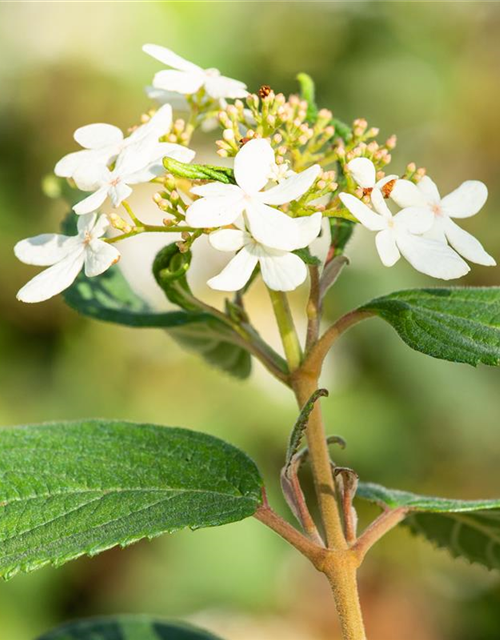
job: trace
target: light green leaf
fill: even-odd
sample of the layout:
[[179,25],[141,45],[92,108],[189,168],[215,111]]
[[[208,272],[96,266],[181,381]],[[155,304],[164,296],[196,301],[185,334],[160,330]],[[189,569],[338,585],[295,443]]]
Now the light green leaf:
[[315,99],[315,84],[311,76],[305,73],[300,73],[296,76],[300,86],[300,95],[302,99],[307,101],[307,121],[310,123],[315,123],[318,115],[318,110]]
[[239,378],[246,378],[251,372],[251,358],[248,352],[234,343],[236,337],[229,327],[207,313],[181,311],[163,312],[155,312],[133,291],[117,265],[98,277],[88,279],[82,272],[75,282],[64,294],[64,299],[70,307],[86,316],[103,321],[134,327],[167,329],[170,335],[185,347],[199,353],[211,364]]
[[183,429],[118,421],[86,420],[0,429],[0,576],[8,578],[20,571],[28,572],[48,564],[59,565],[84,554],[93,555],[116,545],[125,546],[143,538],[150,538],[186,527],[193,529],[227,524],[253,515],[261,501],[261,479],[255,464],[240,450],[212,436]]
[[172,158],[164,157],[163,164],[167,171],[177,177],[186,178],[192,180],[205,180],[218,181],[227,184],[235,184],[234,172],[232,168],[219,166],[183,163]]
[[124,615],[106,618],[98,618],[74,621],[63,625],[41,636],[36,640],[220,640],[215,636],[205,631],[183,623],[167,622],[145,615],[139,615],[131,616]]
[[423,496],[404,491],[388,489],[380,485],[369,483],[359,483],[356,496],[384,507],[394,508],[405,507],[410,511],[403,523],[415,533],[423,536],[440,547],[448,549],[454,557],[462,557],[481,564],[491,569],[500,569],[500,499],[484,500],[458,500]]
[[476,288],[456,287],[407,290],[393,293],[376,299],[363,306],[361,310],[371,311],[391,324],[402,338],[411,348],[434,357],[455,362],[467,363],[475,366],[480,363],[495,366],[500,365],[500,287],[488,287]]

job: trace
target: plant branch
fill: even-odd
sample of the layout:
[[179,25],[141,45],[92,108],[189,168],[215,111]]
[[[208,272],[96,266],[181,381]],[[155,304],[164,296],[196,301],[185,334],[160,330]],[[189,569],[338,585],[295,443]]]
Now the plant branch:
[[306,557],[316,566],[320,566],[324,559],[326,551],[324,547],[319,546],[310,540],[277,514],[266,502],[265,504],[258,509],[254,515],[255,518],[267,526],[279,535]]
[[301,368],[310,374],[319,377],[324,360],[330,349],[339,337],[351,327],[365,319],[374,316],[373,312],[364,310],[362,311],[356,309],[343,316],[334,323],[313,346],[308,355]]
[[366,554],[371,547],[387,533],[401,522],[408,515],[409,509],[406,507],[400,507],[393,509],[385,509],[380,516],[370,524],[358,539],[352,548],[358,557],[360,563],[362,562]]

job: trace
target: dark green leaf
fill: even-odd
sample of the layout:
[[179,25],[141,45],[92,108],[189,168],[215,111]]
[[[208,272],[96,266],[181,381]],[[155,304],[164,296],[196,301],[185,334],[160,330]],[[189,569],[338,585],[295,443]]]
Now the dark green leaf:
[[300,73],[296,76],[300,86],[300,95],[302,99],[307,101],[308,104],[307,109],[307,114],[306,118],[309,123],[313,123],[317,120],[318,110],[315,100],[315,84],[312,78],[307,73]]
[[164,292],[169,301],[179,306],[185,310],[199,312],[199,306],[193,296],[187,281],[186,275],[191,263],[192,256],[191,251],[181,252],[176,243],[171,243],[159,251],[155,257],[152,268],[153,274],[157,283]]
[[394,327],[402,339],[412,348],[434,357],[455,362],[467,363],[475,366],[480,363],[495,366],[500,365],[500,287],[469,288],[463,287],[450,288],[418,289],[397,292],[378,298],[360,308],[370,311],[384,319]]
[[353,233],[355,227],[355,223],[349,220],[338,218],[329,218],[331,237],[331,246],[334,257],[342,254]]
[[321,266],[321,260],[315,256],[312,255],[308,247],[305,248],[299,249],[292,252],[296,255],[301,258],[304,263],[311,266]]
[[403,523],[415,533],[422,535],[440,547],[448,549],[454,557],[462,557],[490,568],[500,569],[500,499],[486,500],[456,500],[417,495],[409,492],[389,489],[379,485],[370,483],[360,483],[357,492],[358,497],[392,509],[399,507],[408,508],[409,514]]
[[234,172],[231,168],[208,165],[194,164],[184,163],[167,157],[163,159],[163,164],[168,172],[177,177],[186,178],[192,180],[208,180],[217,181],[228,184],[235,184]]
[[20,571],[28,572],[48,564],[59,565],[85,554],[94,555],[116,545],[126,546],[142,538],[150,538],[186,527],[193,529],[227,524],[253,515],[261,501],[261,480],[256,466],[242,451],[212,436],[183,429],[117,421],[88,420],[0,429],[0,576],[8,578]]
[[133,291],[117,265],[98,277],[88,279],[82,272],[75,282],[64,294],[65,301],[72,308],[86,316],[103,321],[116,323],[132,327],[153,328],[164,328],[185,347],[199,353],[211,364],[239,378],[246,378],[251,372],[251,358],[247,351],[234,343],[235,337],[234,333],[220,321],[205,313],[190,313],[183,311],[155,312]]
[[145,615],[139,615],[131,616],[124,615],[106,618],[98,618],[74,621],[63,625],[41,636],[36,640],[220,640],[215,636],[205,631],[183,623],[168,622]]

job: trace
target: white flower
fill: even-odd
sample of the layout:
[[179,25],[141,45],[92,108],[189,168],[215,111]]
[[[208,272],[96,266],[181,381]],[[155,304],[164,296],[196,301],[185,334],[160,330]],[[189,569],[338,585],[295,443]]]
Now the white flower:
[[248,94],[245,83],[221,75],[217,69],[204,69],[184,59],[165,47],[152,44],[147,44],[142,47],[144,52],[173,69],[159,71],[154,77],[153,82],[154,88],[189,95],[196,93],[203,87],[208,95],[214,99],[229,98],[245,98]]
[[278,250],[259,242],[241,225],[239,229],[220,229],[213,232],[209,235],[209,242],[217,250],[229,252],[238,252],[227,265],[220,274],[210,279],[207,284],[214,289],[224,291],[236,291],[244,287],[250,278],[255,268],[259,263],[263,280],[270,289],[281,291],[292,291],[304,282],[307,276],[307,268],[302,259],[290,251],[307,247],[318,235],[321,228],[322,214],[318,212],[311,216],[292,219],[292,223],[296,227],[298,239],[296,245],[288,251]]
[[467,181],[445,197],[441,198],[437,186],[429,177],[425,176],[417,185],[407,180],[398,180],[393,189],[390,196],[399,206],[409,208],[416,211],[430,211],[433,215],[434,224],[426,236],[445,243],[448,242],[455,251],[471,262],[487,266],[492,266],[496,264],[495,260],[486,252],[480,242],[473,236],[459,227],[451,218],[466,218],[475,215],[482,207],[486,201],[488,194],[486,185],[479,181]]
[[[180,160],[178,149],[182,149],[181,158],[192,160],[195,153],[179,145],[157,142],[154,137],[146,137],[129,146],[118,156],[114,169],[111,172],[105,164],[95,163],[86,165],[74,173],[73,178],[78,188],[84,191],[92,191],[92,194],[75,205],[73,209],[78,215],[90,213],[98,209],[109,196],[114,207],[118,207],[132,192],[130,185],[148,182],[165,171],[161,162],[164,157],[173,157]],[[172,150],[172,146],[177,148]]]
[[268,179],[275,182],[279,183],[292,176],[297,174],[291,169],[288,161],[285,161],[280,164],[274,163],[269,174]]
[[[55,166],[54,172],[58,177],[72,178],[78,173],[81,177],[88,167],[91,171],[95,164],[110,165],[128,146],[137,144],[149,138],[158,143],[158,139],[170,130],[172,123],[172,105],[164,105],[155,113],[147,123],[136,128],[129,136],[125,137],[119,128],[109,124],[99,123],[92,124],[81,127],[75,131],[73,139],[85,149],[65,155]],[[192,151],[180,145],[169,143],[164,143],[165,154],[183,162],[189,162],[195,156]]]
[[186,217],[188,225],[199,228],[226,226],[235,223],[244,212],[248,228],[256,241],[271,248],[287,251],[296,249],[300,242],[299,228],[291,217],[269,205],[279,205],[287,203],[300,197],[309,190],[321,171],[319,166],[315,165],[300,173],[293,175],[276,186],[266,191],[260,191],[267,183],[275,162],[274,152],[268,141],[261,139],[255,139],[246,143],[234,158],[234,172],[237,185],[232,185],[216,182],[193,188],[191,192],[204,197],[197,200],[189,207]]
[[44,234],[17,242],[14,250],[16,257],[26,264],[50,267],[33,278],[18,292],[17,297],[21,302],[32,303],[44,301],[56,295],[71,286],[80,271],[84,267],[86,276],[91,277],[100,275],[119,260],[120,254],[114,246],[99,239],[104,235],[109,223],[105,215],[91,214],[78,218],[78,235],[72,236],[57,234]]
[[372,161],[367,158],[362,157],[358,157],[349,162],[346,166],[346,168],[352,176],[356,182],[361,188],[370,192],[374,189],[380,189],[389,182],[398,178],[398,175],[392,175],[386,176],[377,182],[376,179],[376,168]]
[[392,266],[400,259],[401,255],[417,270],[427,275],[445,280],[458,278],[466,274],[470,270],[467,264],[449,247],[441,242],[425,238],[421,235],[428,231],[433,223],[433,216],[431,211],[427,209],[414,210],[410,208],[404,209],[393,216],[386,203],[380,189],[373,189],[371,196],[374,211],[353,195],[342,192],[339,197],[344,205],[364,226],[370,230],[378,232],[376,236],[376,247],[383,264],[388,267]]

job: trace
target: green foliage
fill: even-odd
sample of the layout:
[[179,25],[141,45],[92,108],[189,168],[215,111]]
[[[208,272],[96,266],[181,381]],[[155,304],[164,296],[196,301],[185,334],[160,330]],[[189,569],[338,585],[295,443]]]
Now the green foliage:
[[315,256],[312,255],[308,247],[306,248],[298,249],[292,252],[296,255],[301,258],[301,259],[306,265],[313,266],[321,266],[321,260]]
[[232,330],[217,319],[204,312],[173,311],[169,312],[155,312],[133,291],[117,265],[97,278],[87,278],[82,272],[73,285],[64,292],[64,299],[69,306],[84,315],[99,320],[134,327],[167,329],[170,335],[185,347],[199,353],[211,364],[239,378],[247,378],[251,370],[251,358],[247,351],[234,344],[236,337]]
[[174,176],[191,180],[213,180],[228,184],[235,184],[234,172],[231,168],[208,165],[194,164],[184,163],[167,157],[163,159],[163,164],[166,170]]
[[74,621],[63,625],[38,638],[38,640],[219,640],[214,636],[207,632],[183,623],[166,622],[144,615],[129,616],[123,615],[110,618],[99,618]]
[[403,491],[388,489],[380,485],[369,483],[359,483],[356,496],[392,509],[399,507],[409,508],[409,515],[403,523],[415,533],[423,536],[440,547],[448,549],[454,557],[462,557],[492,569],[500,569],[500,499],[486,500],[457,500],[423,496]]
[[331,217],[333,218],[329,218],[331,237],[331,247],[335,257],[342,254],[353,233],[356,223],[345,219]]
[[302,99],[307,101],[308,105],[307,110],[307,121],[312,124],[316,121],[318,114],[318,108],[315,99],[315,84],[312,78],[307,73],[300,73],[296,76],[300,86],[300,95]]
[[28,572],[48,564],[58,565],[85,554],[94,555],[116,545],[126,546],[142,538],[150,538],[186,527],[193,529],[227,524],[253,515],[261,500],[261,479],[255,464],[238,449],[212,436],[183,429],[117,421],[88,420],[0,429],[0,576],[8,578],[20,571]]
[[411,348],[434,357],[454,362],[467,363],[475,366],[480,363],[495,366],[500,365],[500,287],[487,287],[477,288],[455,287],[408,290],[396,292],[376,299],[363,306],[361,310],[371,311],[391,324],[402,338]]

